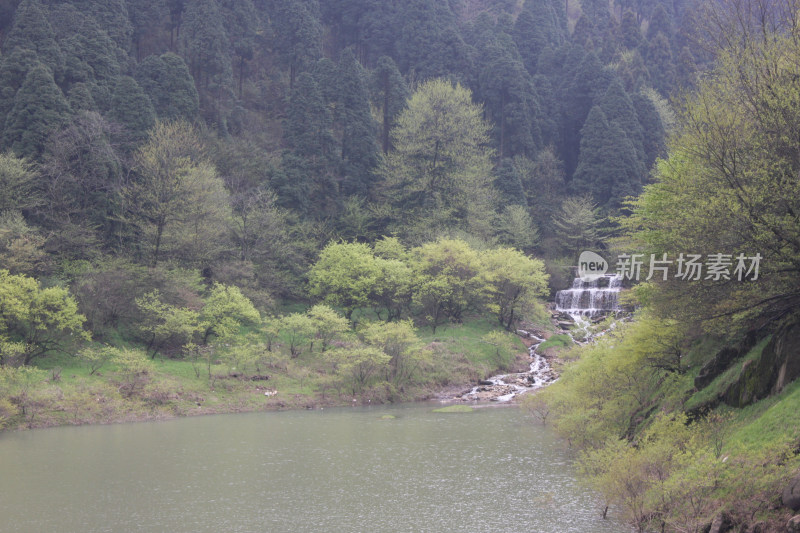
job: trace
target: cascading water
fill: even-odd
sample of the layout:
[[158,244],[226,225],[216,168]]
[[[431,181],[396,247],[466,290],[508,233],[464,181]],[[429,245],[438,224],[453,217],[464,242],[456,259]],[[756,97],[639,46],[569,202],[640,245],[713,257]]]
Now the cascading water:
[[555,381],[557,377],[551,368],[546,358],[539,354],[537,348],[545,340],[525,330],[519,330],[517,334],[535,341],[529,348],[530,366],[527,372],[500,375],[494,376],[482,381],[481,384],[460,395],[457,399],[468,401],[487,399],[499,402],[508,402],[520,394],[541,388]]
[[570,289],[563,290],[556,292],[556,310],[574,317],[593,317],[599,314],[619,311],[618,297],[622,284],[622,278],[618,275],[606,275],[591,281],[585,281],[580,278],[575,278]]

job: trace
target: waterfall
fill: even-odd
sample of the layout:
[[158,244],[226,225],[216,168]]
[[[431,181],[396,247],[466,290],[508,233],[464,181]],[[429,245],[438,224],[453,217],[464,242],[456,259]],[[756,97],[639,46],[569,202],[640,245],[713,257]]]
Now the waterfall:
[[556,293],[556,309],[561,312],[572,315],[593,317],[598,314],[617,311],[619,307],[618,302],[618,295],[622,285],[622,278],[617,275],[606,275],[591,281],[584,281],[580,278],[575,278],[570,289],[561,290]]

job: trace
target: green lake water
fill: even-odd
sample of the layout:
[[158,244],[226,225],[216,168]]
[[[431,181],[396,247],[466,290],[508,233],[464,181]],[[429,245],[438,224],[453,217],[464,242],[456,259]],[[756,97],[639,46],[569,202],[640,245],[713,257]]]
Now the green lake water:
[[164,422],[61,428],[0,434],[0,532],[368,532],[629,532],[625,525],[600,518],[599,498],[579,484],[564,445],[549,429],[533,423],[516,408],[485,408],[464,414],[433,413],[434,404],[416,404],[403,406],[352,408],[197,417]]

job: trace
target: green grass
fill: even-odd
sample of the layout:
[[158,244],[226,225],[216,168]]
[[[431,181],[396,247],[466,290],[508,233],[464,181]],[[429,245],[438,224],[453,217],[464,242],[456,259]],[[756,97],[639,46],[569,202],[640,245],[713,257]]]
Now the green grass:
[[556,335],[553,335],[539,346],[539,350],[545,350],[551,348],[558,348],[558,349],[571,347],[574,344],[570,336],[566,334],[560,334]]
[[433,410],[433,412],[438,413],[470,413],[474,411],[472,407],[464,405],[452,405],[444,407]]
[[[467,319],[460,325],[449,324],[438,327],[434,335],[430,327],[418,328],[417,333],[421,340],[426,344],[435,343],[443,343],[448,351],[459,354],[463,354],[471,363],[493,365],[495,361],[495,348],[483,341],[483,337],[490,332],[502,330],[495,320],[483,318]],[[509,338],[514,348],[524,352],[526,348],[519,337],[510,334]]]
[[792,383],[778,395],[762,400],[735,412],[734,425],[738,424],[738,428],[733,431],[729,438],[729,446],[739,445],[747,449],[760,449],[772,443],[783,443],[790,442],[797,444],[800,439],[800,426],[796,423],[800,409],[800,380]]

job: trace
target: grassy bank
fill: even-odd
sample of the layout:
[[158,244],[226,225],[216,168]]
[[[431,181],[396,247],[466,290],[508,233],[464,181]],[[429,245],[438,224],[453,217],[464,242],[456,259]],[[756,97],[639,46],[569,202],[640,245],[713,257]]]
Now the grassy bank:
[[362,383],[354,383],[351,374],[334,365],[321,348],[306,349],[294,358],[288,352],[284,341],[278,339],[268,351],[264,350],[258,362],[245,367],[226,356],[215,360],[171,359],[159,356],[151,360],[138,360],[146,366],[133,368],[112,358],[94,372],[89,364],[76,355],[53,355],[38,361],[34,368],[16,376],[0,376],[0,391],[5,387],[6,395],[0,402],[0,426],[10,429],[162,419],[203,414],[318,407],[364,403],[380,403],[425,399],[448,387],[465,386],[497,371],[513,367],[525,358],[525,347],[517,337],[501,331],[493,320],[474,318],[462,324],[438,328],[434,335],[429,328],[417,328],[418,347],[425,356],[413,373],[402,380],[390,376],[387,368],[377,368],[373,377]]

